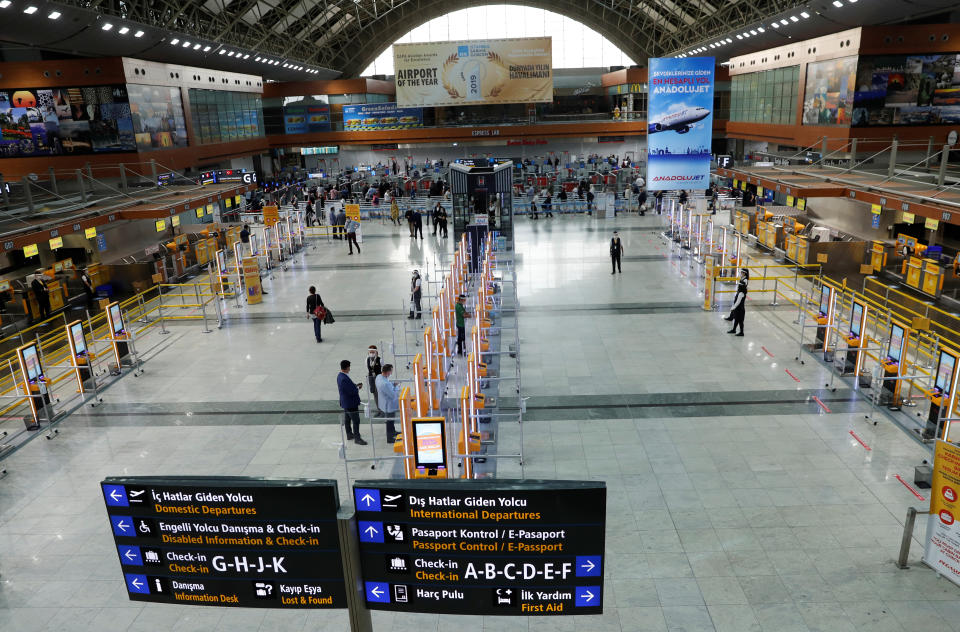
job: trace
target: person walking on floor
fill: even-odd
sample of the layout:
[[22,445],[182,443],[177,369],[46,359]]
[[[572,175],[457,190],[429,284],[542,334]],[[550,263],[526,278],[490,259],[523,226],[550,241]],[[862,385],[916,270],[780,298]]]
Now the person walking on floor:
[[366,360],[366,364],[368,373],[368,385],[378,407],[379,407],[378,392],[375,382],[377,377],[382,372],[381,363],[376,344],[368,346],[368,356]]
[[346,220],[345,227],[349,249],[349,255],[353,255],[353,247],[356,246],[358,255],[361,252],[356,233],[360,226],[359,222],[353,218],[350,219]]
[[458,296],[455,306],[455,317],[457,333],[456,351],[457,355],[465,355],[465,323],[466,311],[464,303],[466,297],[462,294]]
[[400,215],[399,206],[397,201],[395,197],[390,201],[390,218],[392,223],[398,226],[400,225],[399,220]]
[[624,251],[622,243],[617,231],[614,231],[610,244],[610,254],[613,268],[611,274],[622,273],[621,264],[621,259]]
[[345,210],[343,204],[337,214],[336,221],[337,238],[342,240],[345,239],[345,231],[346,215]]
[[[749,273],[747,269],[743,267],[740,277],[731,311],[725,320],[733,322],[732,328],[726,333],[744,337],[745,302],[747,294],[747,288],[749,280]],[[739,333],[736,332],[739,326]]]
[[400,387],[389,380],[393,371],[393,364],[384,364],[381,372],[375,379],[378,407],[385,421],[387,444],[395,443],[397,433],[395,423],[396,416],[399,409],[399,397]]
[[433,231],[433,236],[437,236],[437,232],[440,225],[440,214],[443,210],[443,207],[439,201],[434,208],[432,213]]
[[419,274],[418,270],[414,270],[411,282],[411,306],[408,319],[421,318],[422,279]]
[[325,307],[321,298],[316,292],[315,286],[311,286],[308,291],[308,296],[306,300],[306,310],[308,317],[313,320],[314,333],[317,343],[322,343],[321,327],[326,313]]
[[418,209],[414,209],[412,216],[412,230],[411,237],[416,237],[419,233],[419,238],[423,240],[423,220],[422,215]]
[[543,201],[543,210],[547,218],[553,218],[552,205],[552,197],[548,191]]
[[539,218],[538,208],[535,199],[531,199],[530,204],[530,211],[531,219],[538,220]]
[[353,383],[349,376],[351,365],[350,360],[341,360],[340,365],[341,370],[337,378],[340,405],[344,412],[344,427],[347,440],[352,440],[358,445],[367,445],[360,435],[360,422],[359,409],[361,402],[358,390],[362,388],[362,383]]
[[448,238],[448,214],[445,208],[441,206],[438,215],[438,220],[440,232],[442,238]]

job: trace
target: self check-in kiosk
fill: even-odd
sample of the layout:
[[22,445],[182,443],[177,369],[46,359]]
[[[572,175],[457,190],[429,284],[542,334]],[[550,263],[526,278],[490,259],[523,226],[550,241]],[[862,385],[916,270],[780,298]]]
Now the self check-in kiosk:
[[412,420],[412,426],[414,449],[414,462],[416,467],[415,478],[447,478],[447,451],[445,427],[445,420],[442,416],[432,418],[416,418]]
[[849,330],[845,337],[847,344],[847,351],[845,359],[843,373],[860,377],[862,370],[863,354],[861,350],[868,310],[866,305],[857,301],[853,301],[851,313]]
[[[946,440],[949,428],[949,418],[953,417],[950,411],[954,411],[956,400],[957,370],[958,358],[953,352],[941,349],[939,353],[933,388],[930,394],[930,406],[926,424],[921,436],[925,439],[940,438]],[[946,418],[942,435],[938,437],[937,433],[941,418]]]
[[882,389],[889,399],[888,405],[891,410],[898,410],[900,403],[900,392],[901,382],[900,378],[903,374],[904,357],[907,339],[907,327],[894,322],[891,326],[891,334],[886,357],[880,360],[884,372]]
[[[30,343],[17,348],[17,354],[20,366],[23,387],[31,408],[31,416],[24,419],[25,427],[29,430],[33,430],[39,427],[40,410],[50,404],[50,398],[46,379],[40,358],[37,343]],[[52,420],[52,412],[48,410],[48,417]]]
[[125,329],[125,325],[120,307],[118,302],[114,302],[107,305],[106,312],[111,344],[115,355],[117,370],[122,366],[123,361],[129,354],[129,348],[127,340],[129,336]]
[[66,335],[72,361],[72,364],[78,385],[78,390],[82,393],[86,391],[84,383],[92,378],[92,374],[89,363],[90,353],[86,340],[82,321],[76,320],[66,326]]
[[828,337],[829,328],[833,322],[834,294],[833,288],[827,285],[822,285],[818,310],[815,348],[821,349],[825,352],[829,350],[828,342],[829,336]]

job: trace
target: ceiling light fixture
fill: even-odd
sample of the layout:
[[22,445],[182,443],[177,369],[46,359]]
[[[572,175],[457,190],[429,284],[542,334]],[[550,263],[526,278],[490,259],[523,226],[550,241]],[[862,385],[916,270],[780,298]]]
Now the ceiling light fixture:
[[61,15],[62,14],[58,11],[52,11],[48,16],[49,19],[54,20],[58,19]]
[[200,49],[202,46],[202,45],[198,43],[193,46],[193,48],[195,51]]
[[245,54],[243,57],[244,60],[248,59],[250,56],[249,54]]
[[35,6],[29,6],[25,9],[24,9],[23,13],[30,15],[31,15],[37,12],[38,8]]
[[143,36],[145,31],[139,30],[135,32],[134,37],[139,38]]
[[127,34],[130,30],[129,27],[123,26],[125,27],[121,27],[118,31],[119,34],[123,35]]
[[220,55],[222,55],[226,54],[226,49],[220,49],[219,52]]
[[8,7],[12,4],[11,0],[0,0],[0,9],[4,9]]
[[208,45],[203,47],[203,52],[208,52],[210,51],[212,47]]
[[758,25],[757,30],[760,33],[764,33],[765,31],[766,30],[762,27],[759,27]]
[[787,20],[785,19],[781,19],[780,22],[781,25],[786,26],[789,24]]
[[[805,19],[809,19],[810,15],[808,12],[804,11],[800,13],[800,16]],[[855,1],[857,0],[852,0]]]
[[840,0],[834,0],[832,3],[834,7],[840,8],[844,5],[843,4]]
[[113,28],[113,24],[111,23],[106,23],[100,28],[105,31],[109,31]]
[[732,39],[728,38],[726,39],[726,43],[730,44],[731,42],[732,44]]
[[752,35],[757,35],[757,31],[752,29],[748,32]]
[[790,16],[790,21],[795,23],[799,21],[799,20],[800,19],[795,16]]
[[170,41],[170,45],[175,45],[179,44],[180,40],[177,38],[175,38]]
[[742,34],[744,38],[749,38],[750,36],[751,35],[747,32],[742,33]]
[[776,22],[773,22],[771,25],[772,28],[780,28],[780,24]]
[[191,46],[191,42],[187,41],[185,41],[182,43],[182,47],[187,48]]
[[736,39],[741,40],[743,39],[742,35],[738,34],[736,35]]

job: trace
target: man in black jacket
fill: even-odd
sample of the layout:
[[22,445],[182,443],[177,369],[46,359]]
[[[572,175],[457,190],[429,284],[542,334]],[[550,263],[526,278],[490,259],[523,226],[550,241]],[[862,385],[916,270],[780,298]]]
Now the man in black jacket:
[[617,231],[614,231],[610,244],[610,253],[613,269],[611,274],[615,274],[618,272],[622,273],[621,264],[621,259],[623,252],[623,247]]
[[321,329],[323,318],[316,313],[317,307],[324,307],[321,297],[316,292],[316,288],[311,285],[306,302],[306,310],[308,318],[312,318],[313,322],[315,337],[318,343],[322,343]]

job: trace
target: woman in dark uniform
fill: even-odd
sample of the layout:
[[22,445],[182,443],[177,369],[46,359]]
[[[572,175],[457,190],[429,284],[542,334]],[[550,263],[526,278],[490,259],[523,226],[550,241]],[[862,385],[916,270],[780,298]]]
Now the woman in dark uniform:
[[[727,333],[739,336],[744,336],[743,328],[745,313],[745,303],[749,278],[749,271],[744,267],[741,272],[733,305],[730,314],[724,319],[733,322],[732,328]],[[736,332],[739,325],[739,333]]]

